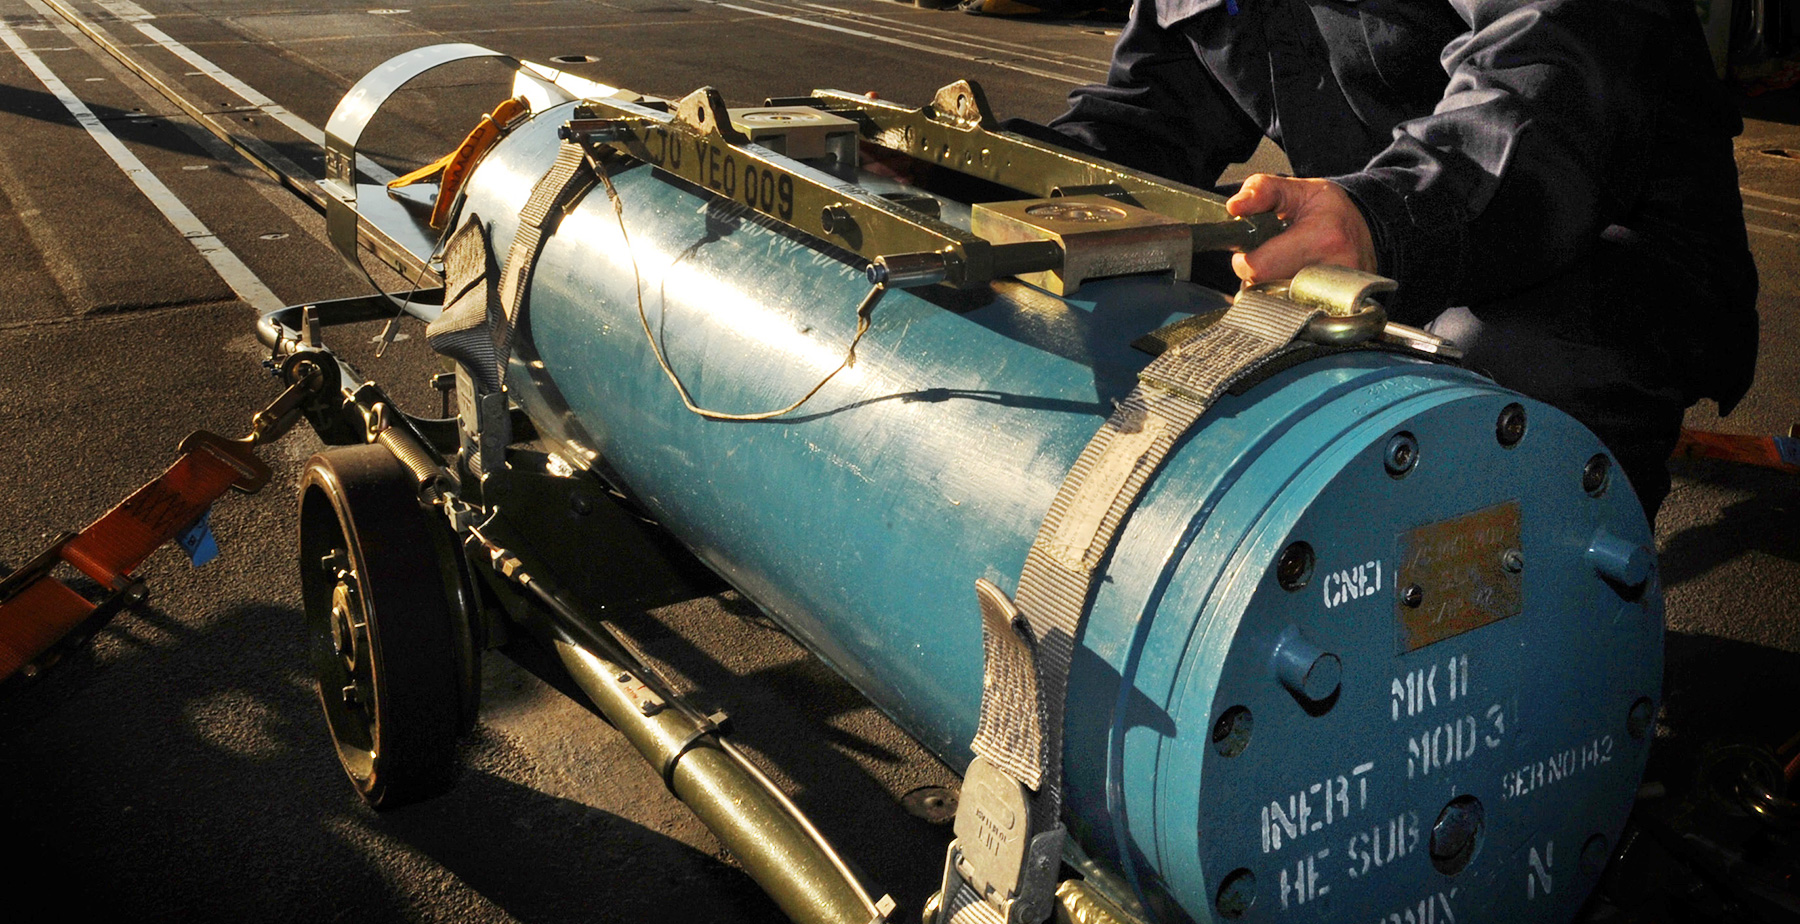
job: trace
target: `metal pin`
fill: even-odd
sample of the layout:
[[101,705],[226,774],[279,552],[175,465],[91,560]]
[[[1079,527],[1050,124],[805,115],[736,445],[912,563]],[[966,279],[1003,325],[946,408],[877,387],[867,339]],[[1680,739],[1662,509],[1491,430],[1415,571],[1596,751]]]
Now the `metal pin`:
[[1587,562],[1600,574],[1624,587],[1634,587],[1642,584],[1648,578],[1654,563],[1654,553],[1645,546],[1619,538],[1604,527],[1600,527],[1593,535],[1584,556]]
[[1292,694],[1314,703],[1323,702],[1338,691],[1342,677],[1342,661],[1334,654],[1326,652],[1302,635],[1297,626],[1288,625],[1278,639],[1273,654],[1272,661],[1278,679]]

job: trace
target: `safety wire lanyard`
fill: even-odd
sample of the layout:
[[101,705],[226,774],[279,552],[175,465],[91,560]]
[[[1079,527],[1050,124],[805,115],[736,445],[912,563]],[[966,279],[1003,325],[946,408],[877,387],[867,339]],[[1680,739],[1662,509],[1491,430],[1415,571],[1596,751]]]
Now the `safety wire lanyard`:
[[886,283],[876,283],[856,307],[857,324],[843,360],[808,391],[792,403],[779,409],[753,413],[731,413],[704,408],[695,402],[686,386],[672,367],[649,323],[643,297],[643,282],[639,265],[625,224],[622,200],[603,164],[594,164],[594,168],[610,199],[627,254],[632,264],[637,313],[649,346],[663,372],[673,385],[687,410],[706,419],[726,421],[763,421],[781,417],[798,409],[816,395],[841,372],[855,363],[857,347],[870,327],[872,312],[887,288]]

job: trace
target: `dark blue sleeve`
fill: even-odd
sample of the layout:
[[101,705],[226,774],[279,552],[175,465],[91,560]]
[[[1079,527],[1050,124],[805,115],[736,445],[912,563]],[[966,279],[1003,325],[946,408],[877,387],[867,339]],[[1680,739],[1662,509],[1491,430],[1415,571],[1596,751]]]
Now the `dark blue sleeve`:
[[1137,0],[1115,48],[1106,84],[1078,87],[1069,96],[1070,110],[1051,123],[1053,128],[1117,163],[1196,186],[1212,185],[1226,166],[1249,158],[1262,138],[1260,128],[1235,104],[1205,68],[1184,35],[1158,26],[1153,0]]
[[1525,288],[1588,256],[1608,226],[1628,220],[1643,190],[1646,158],[1658,156],[1656,137],[1670,129],[1672,84],[1677,81],[1710,81],[1711,74],[1694,72],[1689,37],[1678,30],[1673,4],[1657,0],[1451,0],[1470,30],[1447,44],[1440,59],[1450,83],[1432,113],[1397,125],[1392,143],[1359,172],[1331,178],[1347,190],[1369,220],[1384,274],[1402,280],[1403,314],[1418,318],[1446,305],[1475,303]]

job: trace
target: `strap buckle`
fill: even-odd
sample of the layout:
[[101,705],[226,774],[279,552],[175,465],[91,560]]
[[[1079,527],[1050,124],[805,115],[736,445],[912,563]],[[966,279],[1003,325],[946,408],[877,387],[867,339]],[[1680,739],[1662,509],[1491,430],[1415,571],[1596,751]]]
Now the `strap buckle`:
[[972,747],[976,755],[967,769],[954,824],[955,839],[948,849],[936,913],[924,916],[929,924],[1038,924],[1052,913],[1065,828],[1057,821],[1060,768],[1053,763],[1053,726],[1042,691],[1043,678],[1032,628],[1007,595],[984,578],[975,583],[983,624],[984,669],[982,718]]
[[[954,826],[956,837],[948,851],[940,895],[938,924],[965,924],[970,921],[999,922],[1006,924],[1039,924],[1051,915],[1065,829],[1060,823],[1046,831],[1031,831],[1032,796],[1025,786],[977,755],[967,769]],[[985,906],[986,914],[964,915],[963,910],[978,903]]]

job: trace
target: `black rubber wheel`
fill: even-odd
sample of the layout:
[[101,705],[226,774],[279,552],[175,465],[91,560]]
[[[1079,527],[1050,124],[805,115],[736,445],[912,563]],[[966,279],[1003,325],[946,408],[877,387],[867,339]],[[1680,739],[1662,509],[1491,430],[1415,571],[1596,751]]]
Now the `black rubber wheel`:
[[365,445],[332,450],[310,458],[301,483],[300,569],[309,652],[325,717],[341,763],[359,794],[376,809],[390,808],[435,796],[449,787],[456,770],[456,745],[470,700],[468,594],[450,530],[437,513],[419,500],[415,476],[382,445]]

